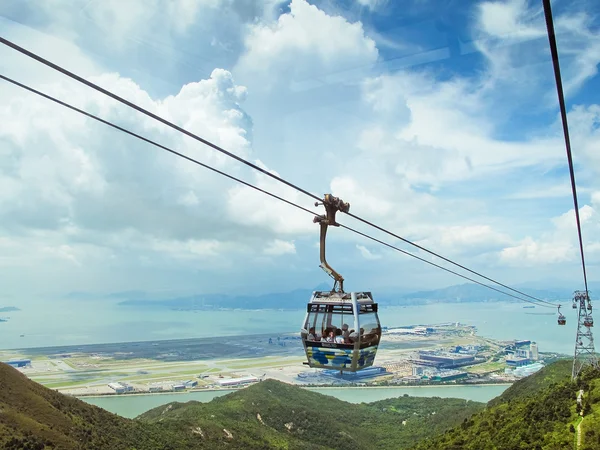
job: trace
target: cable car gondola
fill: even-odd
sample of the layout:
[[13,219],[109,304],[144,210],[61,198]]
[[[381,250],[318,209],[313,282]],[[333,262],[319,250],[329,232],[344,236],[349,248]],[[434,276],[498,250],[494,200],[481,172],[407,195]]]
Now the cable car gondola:
[[584,318],[584,326],[588,327],[593,327],[593,318],[590,316],[588,316]]
[[560,312],[560,308],[561,306],[559,304],[558,309],[558,315],[559,313],[558,320],[558,325],[566,325],[566,319],[564,315]]
[[326,215],[316,216],[312,222],[320,224],[320,267],[335,280],[332,291],[318,291],[314,292],[307,306],[307,312],[301,332],[301,336],[309,367],[354,372],[364,369],[373,365],[381,335],[381,328],[378,316],[378,306],[370,292],[344,292],[343,287],[344,278],[327,263],[325,256],[327,226],[340,226],[335,221],[336,211],[349,212],[349,204],[330,194],[326,194],[322,203],[326,210]]

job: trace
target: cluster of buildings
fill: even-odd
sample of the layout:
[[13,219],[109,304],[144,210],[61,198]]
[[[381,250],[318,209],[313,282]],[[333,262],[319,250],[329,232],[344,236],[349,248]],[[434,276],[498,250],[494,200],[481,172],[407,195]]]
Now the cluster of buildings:
[[115,391],[115,393],[121,394],[119,393],[133,392],[135,391],[134,387],[129,384],[122,382],[113,382],[108,384],[108,387]]
[[163,383],[153,383],[148,386],[149,392],[155,392],[176,391],[174,392],[182,391],[196,387],[199,383],[195,380],[186,380],[186,381],[171,383],[173,382]]
[[538,346],[537,343],[527,340],[515,341],[506,346],[504,350],[507,367],[504,372],[504,375],[517,378],[522,378],[530,375],[538,371],[544,367],[543,363],[540,359]]
[[479,345],[464,345],[466,346],[457,345],[453,349],[448,352],[450,353],[454,353],[472,355],[477,355],[477,353],[481,350],[481,346]]
[[[179,392],[194,388],[198,386],[198,381],[193,379],[177,382],[170,381],[164,382],[158,382],[152,383],[146,386],[138,386],[137,389],[133,386],[123,382],[113,382],[108,384],[108,387],[118,394],[137,391],[154,393],[159,392]],[[214,387],[233,387],[245,385],[260,381],[259,378],[252,376],[240,376],[242,377],[230,378],[220,377],[214,380]],[[202,375],[197,378],[206,378]]]
[[154,383],[148,385],[147,389],[140,388],[136,388],[130,384],[123,382],[113,382],[108,384],[108,387],[118,394],[140,391],[157,392],[182,391],[186,389],[192,388],[198,385],[197,380],[187,380],[182,382]]
[[538,346],[536,342],[532,342],[528,340],[521,341],[514,341],[514,343],[510,344],[505,348],[506,360],[507,366],[515,368],[518,367],[526,366],[534,362],[539,360]]
[[452,381],[468,377],[467,372],[451,369],[439,369],[431,367],[417,366],[413,366],[413,371],[411,379],[417,381],[423,380],[426,381],[434,381],[443,382]]
[[413,366],[421,366],[434,367],[438,369],[444,369],[460,367],[462,366],[475,364],[479,362],[476,357],[476,351],[470,353],[435,351],[422,350],[418,352],[418,356],[412,360]]

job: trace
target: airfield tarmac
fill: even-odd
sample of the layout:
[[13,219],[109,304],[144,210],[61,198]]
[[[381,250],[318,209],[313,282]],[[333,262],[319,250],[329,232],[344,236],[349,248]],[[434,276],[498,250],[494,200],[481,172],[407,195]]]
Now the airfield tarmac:
[[[10,351],[0,351],[0,359],[4,361],[17,358],[31,358],[31,366],[18,369],[33,380],[66,394],[77,396],[115,394],[108,384],[114,382],[123,382],[132,386],[136,392],[149,392],[151,386],[163,386],[163,390],[170,390],[171,386],[191,379],[198,383],[191,390],[219,389],[219,380],[230,377],[253,376],[259,378],[273,378],[284,382],[303,385],[345,384],[342,379],[338,382],[303,364],[306,359],[298,333],[274,335],[257,335],[194,339],[73,346],[34,348]],[[489,340],[476,336],[469,327],[459,326],[427,336],[383,333],[375,364],[387,367],[387,378],[411,375],[411,364],[407,360],[416,350],[474,344],[490,344]]]

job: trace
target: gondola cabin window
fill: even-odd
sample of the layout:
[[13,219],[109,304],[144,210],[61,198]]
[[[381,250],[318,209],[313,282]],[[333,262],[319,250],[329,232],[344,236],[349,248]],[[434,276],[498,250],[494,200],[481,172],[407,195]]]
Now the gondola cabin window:
[[354,372],[372,366],[381,336],[381,328],[377,314],[377,305],[373,300],[370,293],[345,293],[315,292],[307,306],[307,314],[302,328],[301,335],[309,366],[315,368],[323,368]]

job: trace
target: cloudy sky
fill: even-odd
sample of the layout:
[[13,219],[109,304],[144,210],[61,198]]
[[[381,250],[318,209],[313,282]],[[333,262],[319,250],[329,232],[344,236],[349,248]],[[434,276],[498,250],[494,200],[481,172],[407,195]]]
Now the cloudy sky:
[[[505,283],[582,287],[569,177],[541,1],[466,2],[455,0],[358,0],[286,1],[264,0],[7,0],[0,2],[0,34],[187,129],[319,195],[330,192],[351,203],[351,211]],[[105,292],[140,290],[158,293],[270,292],[315,286],[329,279],[318,267],[318,228],[311,216],[0,81],[0,283],[4,296],[59,295],[74,291]],[[600,76],[600,5],[593,0],[554,1],[554,13],[570,122],[590,280],[600,281]],[[3,46],[0,50],[0,73],[28,84],[321,213],[311,200],[194,141]],[[330,233],[329,262],[345,276],[347,288],[391,291],[448,286],[463,281],[339,228]],[[341,215],[339,221],[409,250],[391,238]]]

